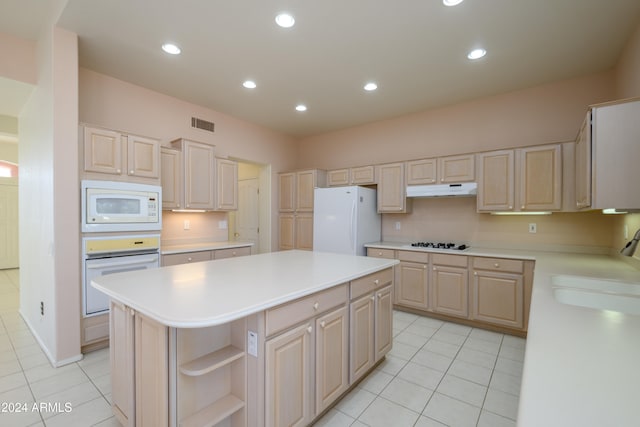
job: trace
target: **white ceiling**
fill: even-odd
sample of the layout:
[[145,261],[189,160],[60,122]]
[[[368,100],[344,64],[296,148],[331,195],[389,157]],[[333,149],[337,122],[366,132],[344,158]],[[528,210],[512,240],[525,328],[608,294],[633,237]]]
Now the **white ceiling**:
[[[151,89],[296,136],[306,136],[553,81],[606,70],[614,66],[627,39],[640,21],[640,0],[468,0],[453,8],[443,6],[441,0],[400,0],[395,2],[378,0],[68,0],[58,25],[79,34],[80,65]],[[13,12],[0,16],[0,31],[35,39],[38,27],[30,23],[42,18],[36,13],[41,0],[4,0]],[[279,11],[289,11],[296,17],[296,25],[290,29],[277,28],[273,19]],[[170,40],[182,47],[182,55],[173,58],[160,50],[160,44]],[[480,45],[489,51],[485,58],[472,62],[466,59],[466,52]],[[378,82],[379,90],[371,94],[361,89],[369,79]],[[251,91],[241,87],[244,79],[254,79],[259,87]],[[309,110],[301,114],[293,110],[297,103],[305,103]]]

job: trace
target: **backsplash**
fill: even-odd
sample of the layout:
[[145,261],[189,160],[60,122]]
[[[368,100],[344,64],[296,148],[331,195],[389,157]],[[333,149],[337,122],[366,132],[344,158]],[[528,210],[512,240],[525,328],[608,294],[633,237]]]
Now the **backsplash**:
[[[220,227],[224,221],[228,225],[227,213],[221,212],[190,213],[163,211],[162,221],[163,225],[161,235],[161,239],[163,243],[181,243],[185,241],[198,242],[215,242],[228,240],[228,230]],[[185,231],[185,221],[188,222],[189,229]]]
[[[476,198],[458,198],[414,199],[412,212],[408,214],[383,214],[382,235],[384,241],[407,242],[426,240],[433,241],[458,242],[493,247],[525,248],[551,250],[570,250],[576,248],[604,252],[608,252],[614,242],[614,229],[619,219],[611,215],[604,215],[598,212],[562,213],[538,216],[501,216],[476,213]],[[537,232],[533,234],[528,232],[530,223],[536,223]],[[398,221],[401,229],[396,230]]]

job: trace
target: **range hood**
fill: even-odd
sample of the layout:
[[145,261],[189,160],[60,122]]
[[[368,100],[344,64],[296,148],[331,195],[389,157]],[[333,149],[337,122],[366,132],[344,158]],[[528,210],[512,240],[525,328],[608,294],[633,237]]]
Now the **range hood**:
[[472,183],[449,184],[433,185],[422,185],[408,186],[406,190],[406,196],[411,198],[424,197],[475,197],[477,194],[477,183]]

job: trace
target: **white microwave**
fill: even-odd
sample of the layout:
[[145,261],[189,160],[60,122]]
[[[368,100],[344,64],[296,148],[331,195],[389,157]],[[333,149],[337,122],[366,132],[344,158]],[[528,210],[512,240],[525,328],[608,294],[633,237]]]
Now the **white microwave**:
[[122,182],[91,180],[83,180],[81,184],[82,232],[148,231],[160,231],[162,226],[161,215],[161,200],[162,192],[160,186]]

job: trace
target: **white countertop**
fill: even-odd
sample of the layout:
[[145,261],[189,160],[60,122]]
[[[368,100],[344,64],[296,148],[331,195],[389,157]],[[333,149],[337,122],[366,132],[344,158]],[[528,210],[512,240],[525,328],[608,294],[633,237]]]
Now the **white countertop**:
[[201,251],[247,247],[254,246],[253,242],[229,241],[223,241],[221,242],[198,242],[174,244],[166,244],[162,243],[160,252],[163,255],[192,252]]
[[[640,426],[640,316],[562,304],[554,298],[551,279],[554,275],[572,275],[640,283],[640,272],[625,262],[606,255],[561,253],[473,247],[464,251],[444,251],[469,256],[492,256],[536,260],[517,425],[521,427],[574,427],[600,426],[632,427]],[[414,250],[432,252],[443,252],[443,250],[415,248],[401,243],[376,242],[365,246],[398,250]]]
[[102,276],[91,281],[91,285],[113,298],[167,326],[182,328],[192,328],[218,325],[247,316],[266,309],[395,265],[399,261],[367,257],[294,250],[165,267]]

